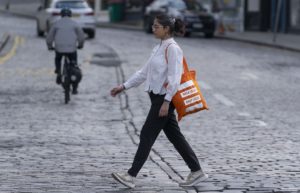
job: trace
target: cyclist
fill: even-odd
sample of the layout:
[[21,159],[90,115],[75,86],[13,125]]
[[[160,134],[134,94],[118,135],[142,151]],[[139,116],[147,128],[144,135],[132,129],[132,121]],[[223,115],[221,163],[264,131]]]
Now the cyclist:
[[[67,8],[63,8],[60,13],[62,18],[55,22],[51,28],[48,34],[46,39],[47,45],[49,50],[55,50],[56,55],[55,56],[55,73],[57,74],[56,83],[61,85],[61,60],[64,55],[68,57],[72,64],[70,65],[77,66],[77,48],[82,49],[84,45],[84,33],[81,28],[76,22],[71,19],[72,14],[71,10]],[[72,93],[77,94],[78,83],[72,84],[73,88]],[[54,47],[53,45],[54,42]]]

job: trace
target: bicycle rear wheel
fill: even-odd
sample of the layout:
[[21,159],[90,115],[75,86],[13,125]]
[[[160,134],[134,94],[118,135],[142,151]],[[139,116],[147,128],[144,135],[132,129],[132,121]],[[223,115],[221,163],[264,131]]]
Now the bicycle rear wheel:
[[66,77],[65,78],[65,87],[64,85],[65,89],[64,87],[65,91],[65,105],[66,103],[67,105],[70,100],[70,80],[68,76]]
[[70,72],[69,72],[70,70],[69,61],[66,55],[65,57],[64,55],[63,75],[63,85],[64,91],[65,105],[66,103],[67,105],[70,100],[70,89],[71,85]]

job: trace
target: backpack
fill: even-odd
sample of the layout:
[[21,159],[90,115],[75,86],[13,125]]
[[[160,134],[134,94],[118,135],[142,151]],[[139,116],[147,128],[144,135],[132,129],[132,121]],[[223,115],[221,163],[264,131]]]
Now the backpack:
[[75,66],[71,66],[70,71],[70,75],[71,83],[79,84],[80,80],[81,82],[82,76],[82,72],[78,65],[73,65]]

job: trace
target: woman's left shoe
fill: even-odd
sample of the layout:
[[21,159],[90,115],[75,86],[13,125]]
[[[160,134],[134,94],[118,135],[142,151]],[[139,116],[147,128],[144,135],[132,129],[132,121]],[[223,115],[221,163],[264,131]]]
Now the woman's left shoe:
[[185,187],[190,186],[194,186],[201,182],[206,180],[208,177],[207,173],[206,175],[202,170],[200,170],[196,172],[191,172],[188,176],[185,182],[179,183],[180,186]]
[[134,188],[135,186],[134,181],[134,177],[130,175],[127,173],[112,173],[112,177],[119,182],[124,185],[130,188]]

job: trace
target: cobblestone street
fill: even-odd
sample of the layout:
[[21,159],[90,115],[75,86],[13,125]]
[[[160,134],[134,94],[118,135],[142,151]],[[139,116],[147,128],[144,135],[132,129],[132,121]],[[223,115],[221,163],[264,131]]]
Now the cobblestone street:
[[[189,174],[188,168],[162,132],[159,137],[148,160],[136,180],[137,187],[133,189],[126,189],[111,177],[112,172],[126,171],[131,165],[139,140],[139,133],[150,106],[150,101],[142,86],[127,91],[116,98],[112,98],[109,92],[112,87],[123,82],[146,62],[154,45],[160,42],[151,35],[133,31],[106,29],[97,29],[96,40],[87,40],[84,49],[79,51],[79,61],[84,75],[77,96],[72,96],[70,104],[65,105],[63,99],[63,89],[55,84],[54,67],[54,53],[47,50],[45,40],[35,36],[35,21],[12,16],[7,14],[0,14],[0,34],[7,32],[12,36],[0,55],[0,144],[0,192],[30,192],[34,193],[47,192],[63,193],[67,192],[100,193],[125,192],[142,193],[194,193],[199,192],[214,193],[218,192],[233,193],[275,193],[300,192],[300,163],[299,102],[300,58],[298,53],[215,39],[204,39],[197,36],[190,38],[177,38],[192,68],[196,69],[200,86],[211,110],[192,115],[183,119],[180,124],[183,133],[194,148],[203,168],[210,175],[209,180],[189,189],[183,189],[177,185]],[[11,57],[4,59],[11,52]]]

